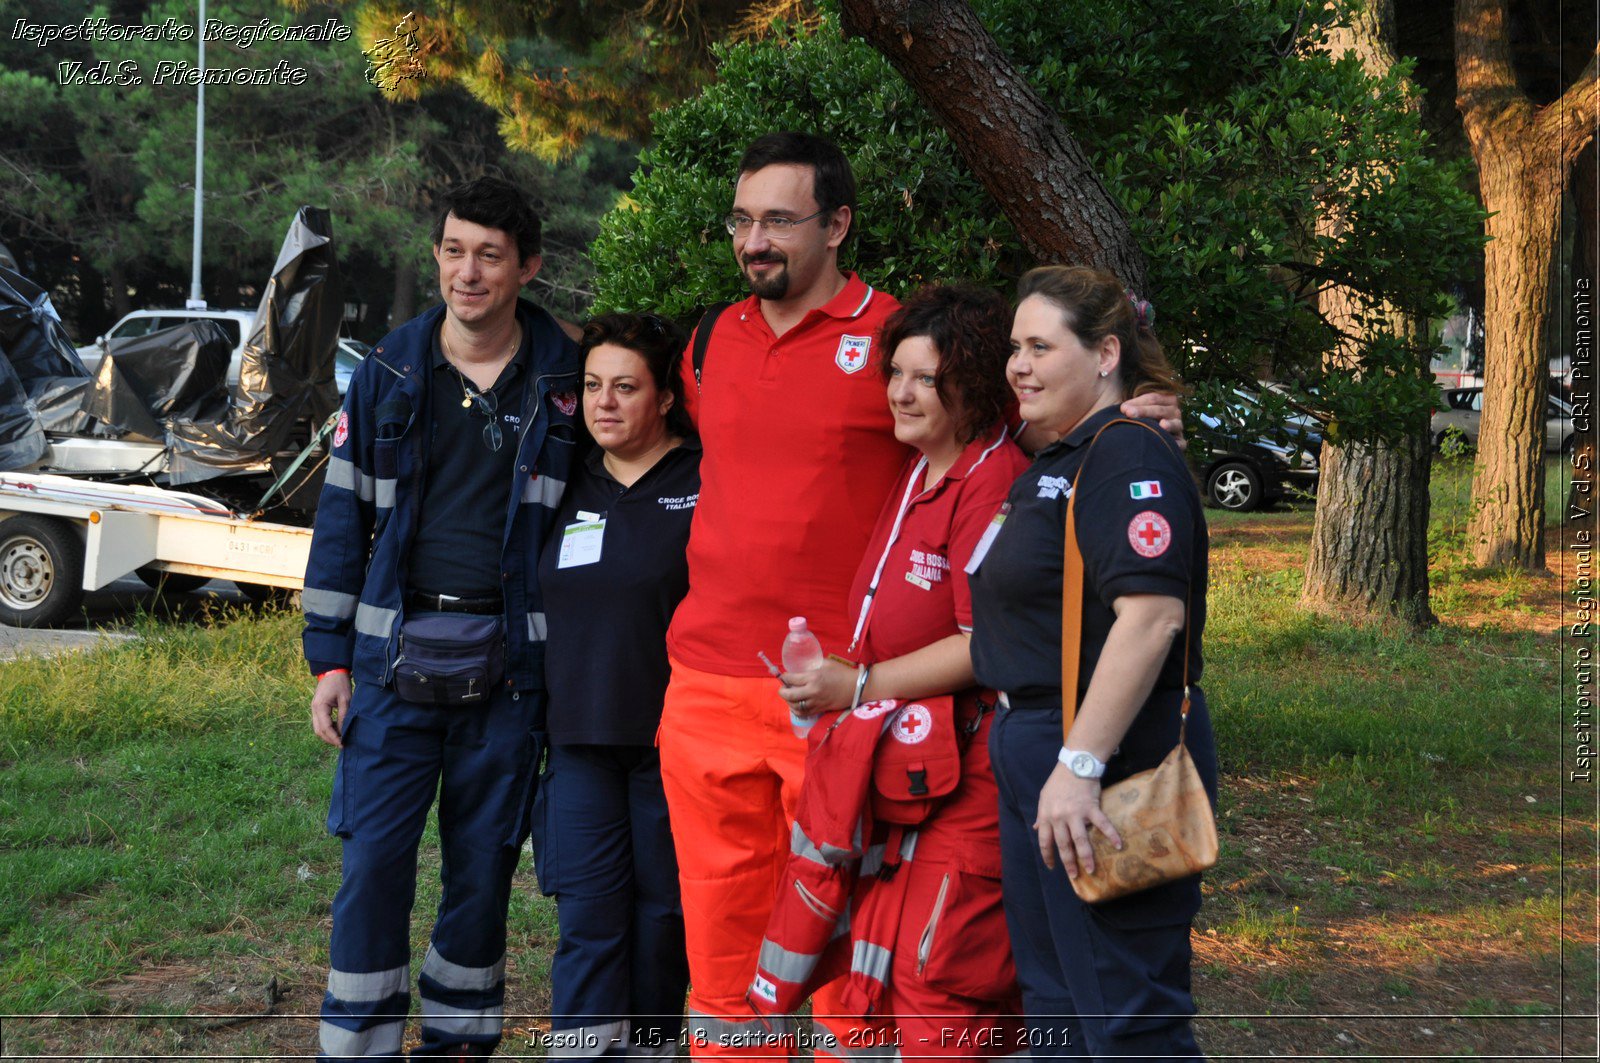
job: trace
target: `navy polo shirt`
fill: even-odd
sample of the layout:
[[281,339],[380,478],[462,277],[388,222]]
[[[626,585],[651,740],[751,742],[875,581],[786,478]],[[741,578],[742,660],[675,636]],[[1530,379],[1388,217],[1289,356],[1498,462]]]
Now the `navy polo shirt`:
[[[670,674],[665,637],[672,615],[688,590],[687,542],[700,488],[700,443],[691,436],[666,454],[631,486],[625,487],[605,469],[601,447],[591,446],[568,485],[558,517],[541,555],[539,574],[549,632],[545,658],[549,737],[556,744],[598,743],[653,746]],[[598,557],[587,563],[559,567],[565,531],[578,522],[580,512],[606,518]]]
[[470,399],[465,407],[466,389],[478,390],[445,359],[437,330],[433,337],[429,379],[427,466],[417,527],[406,572],[409,590],[471,598],[501,596],[501,556],[517,453],[532,329],[524,322],[521,345],[492,387],[494,413],[501,430],[501,446],[493,451],[484,437],[488,419],[481,403]]
[[[1153,433],[1135,425],[1110,426],[1089,452],[1097,430],[1122,415],[1114,406],[1092,416],[1062,439],[1041,451],[1010,490],[1006,520],[970,579],[973,604],[972,656],[978,684],[1007,692],[1015,708],[1059,708],[1060,704],[1063,541],[1067,503],[1079,472],[1076,525],[1085,571],[1078,700],[1087,689],[1114,618],[1112,602],[1123,595],[1158,594],[1189,600],[1189,681],[1198,684],[1202,669],[1200,647],[1206,612],[1208,536],[1197,489],[1174,441],[1165,432]],[[1160,670],[1151,702],[1176,705],[1185,677],[1182,639],[1175,641]]]

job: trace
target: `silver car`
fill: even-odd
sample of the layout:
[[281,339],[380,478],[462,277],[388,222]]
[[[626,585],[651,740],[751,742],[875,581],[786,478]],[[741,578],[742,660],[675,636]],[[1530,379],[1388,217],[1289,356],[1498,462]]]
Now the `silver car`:
[[[1479,387],[1444,389],[1441,395],[1441,406],[1432,417],[1430,431],[1436,445],[1442,445],[1450,435],[1458,433],[1470,445],[1477,445],[1483,398],[1483,388]],[[1555,396],[1546,396],[1546,452],[1558,453],[1570,451],[1574,436],[1570,405]]]

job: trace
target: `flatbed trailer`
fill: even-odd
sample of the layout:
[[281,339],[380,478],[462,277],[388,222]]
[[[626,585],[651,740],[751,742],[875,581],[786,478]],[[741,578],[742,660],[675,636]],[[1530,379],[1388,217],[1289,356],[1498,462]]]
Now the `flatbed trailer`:
[[312,536],[311,528],[272,523],[237,514],[212,498],[150,486],[108,483],[58,475],[0,472],[0,623],[26,627],[52,626],[77,614],[84,591],[102,588],[132,573],[154,586],[164,583],[171,590],[193,589],[212,579],[232,579],[248,597],[258,600],[301,589]]

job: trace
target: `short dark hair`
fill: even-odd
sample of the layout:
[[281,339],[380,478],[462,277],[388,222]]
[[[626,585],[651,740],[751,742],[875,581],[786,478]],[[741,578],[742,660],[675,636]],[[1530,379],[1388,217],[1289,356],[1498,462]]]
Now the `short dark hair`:
[[836,144],[816,135],[791,131],[782,131],[763,135],[750,144],[739,162],[738,176],[760,170],[772,165],[799,165],[811,167],[814,177],[814,197],[824,213],[818,224],[826,225],[833,211],[841,207],[849,207],[853,214],[856,208],[856,182],[848,159]]
[[647,365],[658,391],[670,394],[674,401],[665,416],[667,431],[680,437],[693,434],[695,428],[688,414],[680,368],[687,337],[672,321],[653,314],[609,313],[594,317],[585,324],[579,344],[582,364],[586,366],[588,353],[598,346],[610,344],[630,350],[640,355]]
[[930,285],[916,292],[884,323],[880,341],[880,371],[886,383],[890,375],[890,361],[898,345],[913,337],[926,337],[938,351],[939,363],[935,375],[935,387],[946,410],[961,406],[956,435],[961,444],[969,443],[995,428],[1006,418],[1013,397],[1004,372],[1010,353],[1011,312],[1004,297],[994,291],[965,283]]
[[517,248],[519,264],[528,258],[541,253],[541,221],[519,188],[501,177],[484,176],[454,186],[445,191],[438,199],[439,209],[432,233],[432,242],[436,246],[442,243],[446,220],[452,213],[459,219],[489,228],[498,229],[511,236]]

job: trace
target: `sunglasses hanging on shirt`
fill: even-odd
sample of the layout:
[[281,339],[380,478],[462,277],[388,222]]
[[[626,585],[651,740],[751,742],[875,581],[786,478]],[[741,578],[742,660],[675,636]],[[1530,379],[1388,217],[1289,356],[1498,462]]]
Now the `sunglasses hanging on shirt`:
[[490,390],[480,392],[471,387],[464,375],[452,365],[452,369],[456,374],[463,390],[462,408],[467,409],[475,407],[487,420],[483,433],[483,441],[491,452],[498,452],[503,444],[503,435],[497,414],[498,401],[496,393]]

